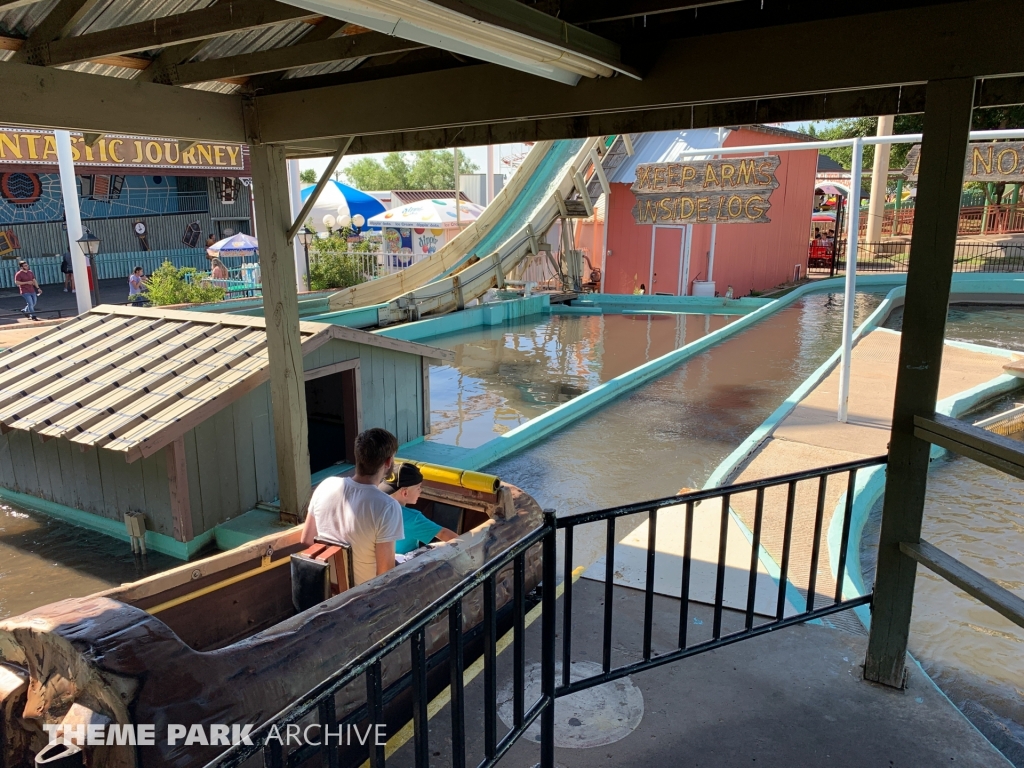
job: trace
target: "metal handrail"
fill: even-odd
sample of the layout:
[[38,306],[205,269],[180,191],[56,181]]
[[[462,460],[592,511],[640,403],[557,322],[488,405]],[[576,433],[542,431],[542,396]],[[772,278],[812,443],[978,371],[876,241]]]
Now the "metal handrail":
[[[448,616],[447,661],[450,673],[452,740],[451,765],[465,767],[466,719],[463,685],[465,637],[462,625],[462,601],[471,591],[483,587],[484,701],[484,757],[477,768],[493,767],[538,718],[541,725],[541,768],[554,768],[554,701],[560,697],[760,635],[871,603],[872,593],[844,598],[843,587],[851,530],[853,497],[858,471],[885,464],[888,458],[881,456],[558,518],[546,511],[544,524],[456,585],[414,617],[252,731],[252,744],[236,744],[207,764],[206,768],[231,768],[262,752],[265,766],[299,765],[322,751],[324,765],[338,765],[338,747],[303,747],[285,755],[282,743],[267,739],[275,727],[280,731],[315,712],[320,725],[335,726],[358,719],[381,722],[388,691],[383,690],[382,661],[406,643],[411,644],[412,670],[403,680],[407,689],[411,681],[415,766],[429,766],[426,627]],[[690,617],[690,543],[684,555],[678,646],[667,653],[653,654],[652,635],[657,515],[661,508],[684,506],[686,542],[692,541],[695,504],[713,499],[722,499],[721,533],[712,639],[688,645],[686,628]],[[604,632],[601,674],[571,681],[574,531],[578,526],[604,522],[607,526],[604,595]],[[615,533],[617,519],[646,513],[649,525],[642,657],[616,667],[611,666],[612,645]],[[743,629],[723,634],[725,544],[732,498],[744,493],[756,493],[756,518],[752,537],[747,602]],[[498,572],[514,562],[513,597],[514,604],[513,727],[499,740],[496,727],[496,584]],[[788,488],[785,512],[786,525],[777,591],[777,609],[770,621],[754,622],[766,490],[778,487]],[[817,499],[809,581],[803,611],[786,616],[791,564],[790,551],[798,483],[817,480]],[[541,697],[530,705],[525,702],[525,636],[524,579],[526,551],[538,544],[543,545],[541,664]],[[824,606],[816,606],[816,574],[820,559],[828,478],[844,476],[846,483],[835,589]],[[556,683],[556,542],[558,530],[563,531],[562,681]],[[367,680],[367,703],[339,721],[334,708],[334,695],[362,675]],[[384,746],[374,745],[368,750],[371,768],[384,768]]]

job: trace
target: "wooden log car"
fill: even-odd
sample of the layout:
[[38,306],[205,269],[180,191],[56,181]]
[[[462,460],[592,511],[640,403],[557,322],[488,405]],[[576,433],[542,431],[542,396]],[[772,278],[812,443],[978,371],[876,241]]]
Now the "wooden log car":
[[[84,746],[85,765],[109,768],[199,767],[224,750],[224,746],[169,745],[164,735],[169,724],[261,724],[414,616],[469,575],[542,524],[542,510],[527,493],[503,483],[491,493],[464,488],[442,475],[428,473],[419,507],[427,516],[460,526],[457,540],[436,546],[383,575],[298,613],[292,605],[290,558],[303,548],[297,527],[253,541],[249,545],[87,597],[64,600],[0,622],[0,734],[4,767],[28,765],[47,744],[46,725],[88,722],[155,725],[155,745]],[[365,684],[340,690],[335,703],[339,720],[365,703]],[[384,687],[406,676],[412,661],[406,649],[385,658]],[[464,601],[464,626],[468,629],[482,622],[482,600],[479,589]],[[428,627],[428,654],[447,650],[447,620]],[[511,565],[498,575],[498,607],[509,605],[514,580]],[[540,552],[537,546],[526,554],[526,588],[532,589],[539,579]]]

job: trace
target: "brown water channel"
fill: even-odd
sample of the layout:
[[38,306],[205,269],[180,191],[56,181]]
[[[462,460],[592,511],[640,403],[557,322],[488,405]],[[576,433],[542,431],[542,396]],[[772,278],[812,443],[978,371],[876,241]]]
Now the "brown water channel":
[[431,343],[453,350],[457,358],[453,364],[431,367],[430,382],[432,441],[471,449],[609,380],[698,339],[732,322],[737,316],[682,314],[593,315],[560,315],[539,316],[501,326],[480,328],[430,339]]
[[[532,448],[490,468],[563,513],[672,494],[684,485],[700,485],[722,460],[819,365],[839,346],[843,295],[820,292],[802,299],[690,360],[669,373]],[[696,339],[736,318],[718,315],[552,316],[538,320],[430,341],[457,350],[461,361],[431,380],[436,437],[473,446],[598,384]],[[0,619],[61,599],[85,595],[177,565],[178,561],[152,552],[144,563],[133,557],[127,543],[5,504],[0,510]],[[857,323],[864,320],[885,294],[858,294]],[[443,423],[461,397],[463,422]]]
[[[1018,768],[1024,768],[1024,631],[925,568],[918,568],[909,648],[928,673],[956,705]],[[1024,597],[1024,482],[965,458],[946,453],[930,469],[922,537],[1017,595]],[[946,338],[1024,351],[1024,307],[953,306],[948,314]],[[861,550],[865,584],[873,582],[882,503],[877,502],[862,534]],[[999,413],[1024,400],[1024,391],[1019,390],[964,417],[970,422]],[[885,325],[898,328],[902,317],[895,313]],[[1024,441],[1024,431],[1010,437]]]

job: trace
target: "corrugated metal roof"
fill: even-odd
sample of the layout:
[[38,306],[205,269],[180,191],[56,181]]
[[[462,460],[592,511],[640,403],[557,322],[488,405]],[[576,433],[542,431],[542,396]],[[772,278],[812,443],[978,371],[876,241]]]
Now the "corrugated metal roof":
[[[217,0],[100,0],[68,31],[71,36],[87,34],[210,7]],[[291,46],[307,35],[316,26],[303,21],[294,21],[210,38],[191,60],[202,61]],[[41,0],[35,3],[0,12],[0,35],[21,39],[27,38],[57,5],[60,0]],[[367,59],[359,58],[313,65],[288,72],[283,75],[290,79],[348,71],[361,65]],[[125,79],[135,78],[142,67],[132,68],[92,62],[82,62],[61,67],[70,70]],[[214,81],[184,86],[199,90],[229,94],[237,92],[243,87],[236,83]],[[131,55],[144,59],[155,58],[163,49],[158,48]],[[15,53],[11,51],[0,50],[0,61],[9,60]]]
[[[392,198],[395,207],[429,199],[449,199],[454,198],[454,190],[391,190]],[[473,202],[465,193],[460,191],[459,196],[462,201],[469,202]]]
[[609,181],[613,183],[633,183],[636,178],[636,168],[638,164],[669,162],[676,160],[681,151],[693,149],[715,149],[720,148],[728,135],[728,129],[687,129],[689,130],[656,132],[644,134],[639,142],[634,142],[635,154],[625,159],[609,176]]
[[[0,429],[32,432],[45,440],[60,437],[84,447],[101,448],[123,454],[128,462],[148,456],[268,379],[269,375],[265,321],[259,318],[169,310],[100,306],[0,355]],[[300,333],[304,355],[333,338],[420,354],[426,357],[448,359],[452,352],[327,324],[301,322]]]

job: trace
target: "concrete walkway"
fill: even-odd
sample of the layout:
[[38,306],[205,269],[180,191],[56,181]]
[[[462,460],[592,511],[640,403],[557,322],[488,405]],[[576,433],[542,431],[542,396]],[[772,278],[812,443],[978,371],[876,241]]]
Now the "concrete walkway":
[[[889,437],[901,334],[879,328],[863,338],[853,350],[848,424],[836,421],[839,384],[838,367],[809,394],[731,477],[730,482],[742,482],[886,454]],[[947,398],[1003,375],[1007,357],[945,345],[940,382],[939,399]],[[790,581],[806,595],[814,536],[814,516],[818,491],[817,481],[798,484],[791,550]],[[766,492],[762,544],[777,563],[781,561],[786,490],[781,488]],[[837,478],[827,485],[820,557],[817,570],[816,593],[833,597],[835,589],[824,540],[836,506],[846,489],[846,480]],[[753,527],[754,507],[752,493],[733,498],[732,507],[748,527]]]
[[[907,690],[899,691],[863,682],[861,669],[867,638],[817,626],[802,625],[773,632],[627,678],[626,684],[613,683],[560,700],[556,708],[556,767],[565,768],[730,768],[745,766],[776,768],[937,768],[1008,768],[1010,764],[960,714],[911,660]],[[573,606],[573,664],[600,661],[603,624],[603,585],[583,579],[576,583]],[[615,608],[612,663],[616,666],[640,659],[644,601],[635,590],[616,587],[613,596]],[[467,764],[474,765],[482,758],[484,692],[482,674],[466,690]],[[654,654],[674,649],[681,602],[657,595],[654,602]],[[451,765],[450,708],[444,707],[430,722],[432,765]],[[535,729],[513,747],[500,764],[512,768],[534,768],[539,759]],[[700,642],[710,635],[711,609],[691,602],[688,618],[691,642]],[[527,669],[539,658],[539,620],[527,632]],[[498,698],[511,679],[511,652],[498,656]],[[742,615],[726,610],[723,629],[728,632],[742,627]],[[411,765],[411,742],[395,754],[395,765]],[[642,694],[642,712],[636,712],[634,687]],[[499,739],[507,730],[499,720]]]

